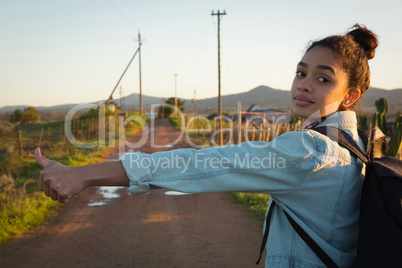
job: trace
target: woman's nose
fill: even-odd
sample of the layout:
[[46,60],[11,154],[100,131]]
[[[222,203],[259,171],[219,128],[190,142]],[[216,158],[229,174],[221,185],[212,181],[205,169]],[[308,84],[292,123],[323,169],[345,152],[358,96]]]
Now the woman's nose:
[[300,81],[298,85],[298,89],[299,91],[308,92],[312,92],[311,79],[308,77],[306,77]]

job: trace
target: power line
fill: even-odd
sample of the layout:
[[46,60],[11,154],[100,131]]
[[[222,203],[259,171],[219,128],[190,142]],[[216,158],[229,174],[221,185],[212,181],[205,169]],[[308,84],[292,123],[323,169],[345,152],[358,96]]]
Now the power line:
[[[194,50],[193,56],[187,61],[185,66],[186,66],[185,70],[187,70],[187,71],[184,78],[186,78],[190,75],[199,56],[201,52],[204,47],[204,45],[209,37],[211,32],[212,32],[212,28],[213,24],[210,22],[212,21],[208,21],[208,27],[205,29],[204,34],[203,34],[199,43],[200,45],[198,49],[198,51]],[[190,65],[191,63],[191,67]]]
[[112,0],[109,0],[109,1],[114,8],[120,15],[128,24],[130,27],[131,28],[132,23],[119,9]]
[[[125,34],[127,33],[123,28],[118,25],[108,16],[102,11],[102,9],[97,6],[92,0],[88,0],[95,9],[112,25],[114,25],[114,27],[119,28],[121,30],[126,32]],[[121,34],[123,34],[122,32]]]

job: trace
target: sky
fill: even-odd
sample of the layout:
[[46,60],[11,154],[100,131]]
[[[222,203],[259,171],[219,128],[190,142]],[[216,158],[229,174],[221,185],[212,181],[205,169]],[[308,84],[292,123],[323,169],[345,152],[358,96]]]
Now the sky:
[[[205,0],[201,1],[185,0],[146,0],[0,0],[0,88],[1,94],[0,107],[16,105],[45,106],[86,103],[107,99],[138,47],[138,32],[142,40],[141,52],[142,90],[144,95],[160,97],[174,97],[176,88],[178,98],[192,99],[195,95],[197,99],[216,97],[218,93],[218,81],[217,16],[211,16],[212,11],[227,11],[220,21],[221,57],[221,91],[223,95],[245,92],[261,85],[283,90],[290,90],[296,67],[310,41],[336,34],[344,34],[356,23],[364,24],[379,36],[379,44],[375,58],[370,61],[372,86],[387,89],[402,88],[402,76],[399,67],[402,62],[402,1],[398,0],[306,0],[302,1],[290,0],[275,1],[271,0]],[[126,96],[133,93],[139,93],[139,63],[137,55],[128,69],[113,97]]]

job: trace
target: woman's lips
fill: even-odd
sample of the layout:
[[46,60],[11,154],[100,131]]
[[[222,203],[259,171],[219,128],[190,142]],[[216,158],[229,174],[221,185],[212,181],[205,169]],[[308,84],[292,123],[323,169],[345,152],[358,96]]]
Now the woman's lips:
[[312,101],[308,98],[303,95],[296,95],[294,98],[294,103],[299,106],[303,106],[301,107],[307,106],[313,103],[313,101]]

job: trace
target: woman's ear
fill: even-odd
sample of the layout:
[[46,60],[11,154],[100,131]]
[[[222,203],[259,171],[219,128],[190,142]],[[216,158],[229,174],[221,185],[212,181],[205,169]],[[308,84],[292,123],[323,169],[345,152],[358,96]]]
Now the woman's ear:
[[354,104],[360,97],[361,96],[361,92],[360,89],[356,88],[348,91],[348,92],[345,96],[343,101],[342,102],[341,106],[343,106],[343,108],[347,108]]

